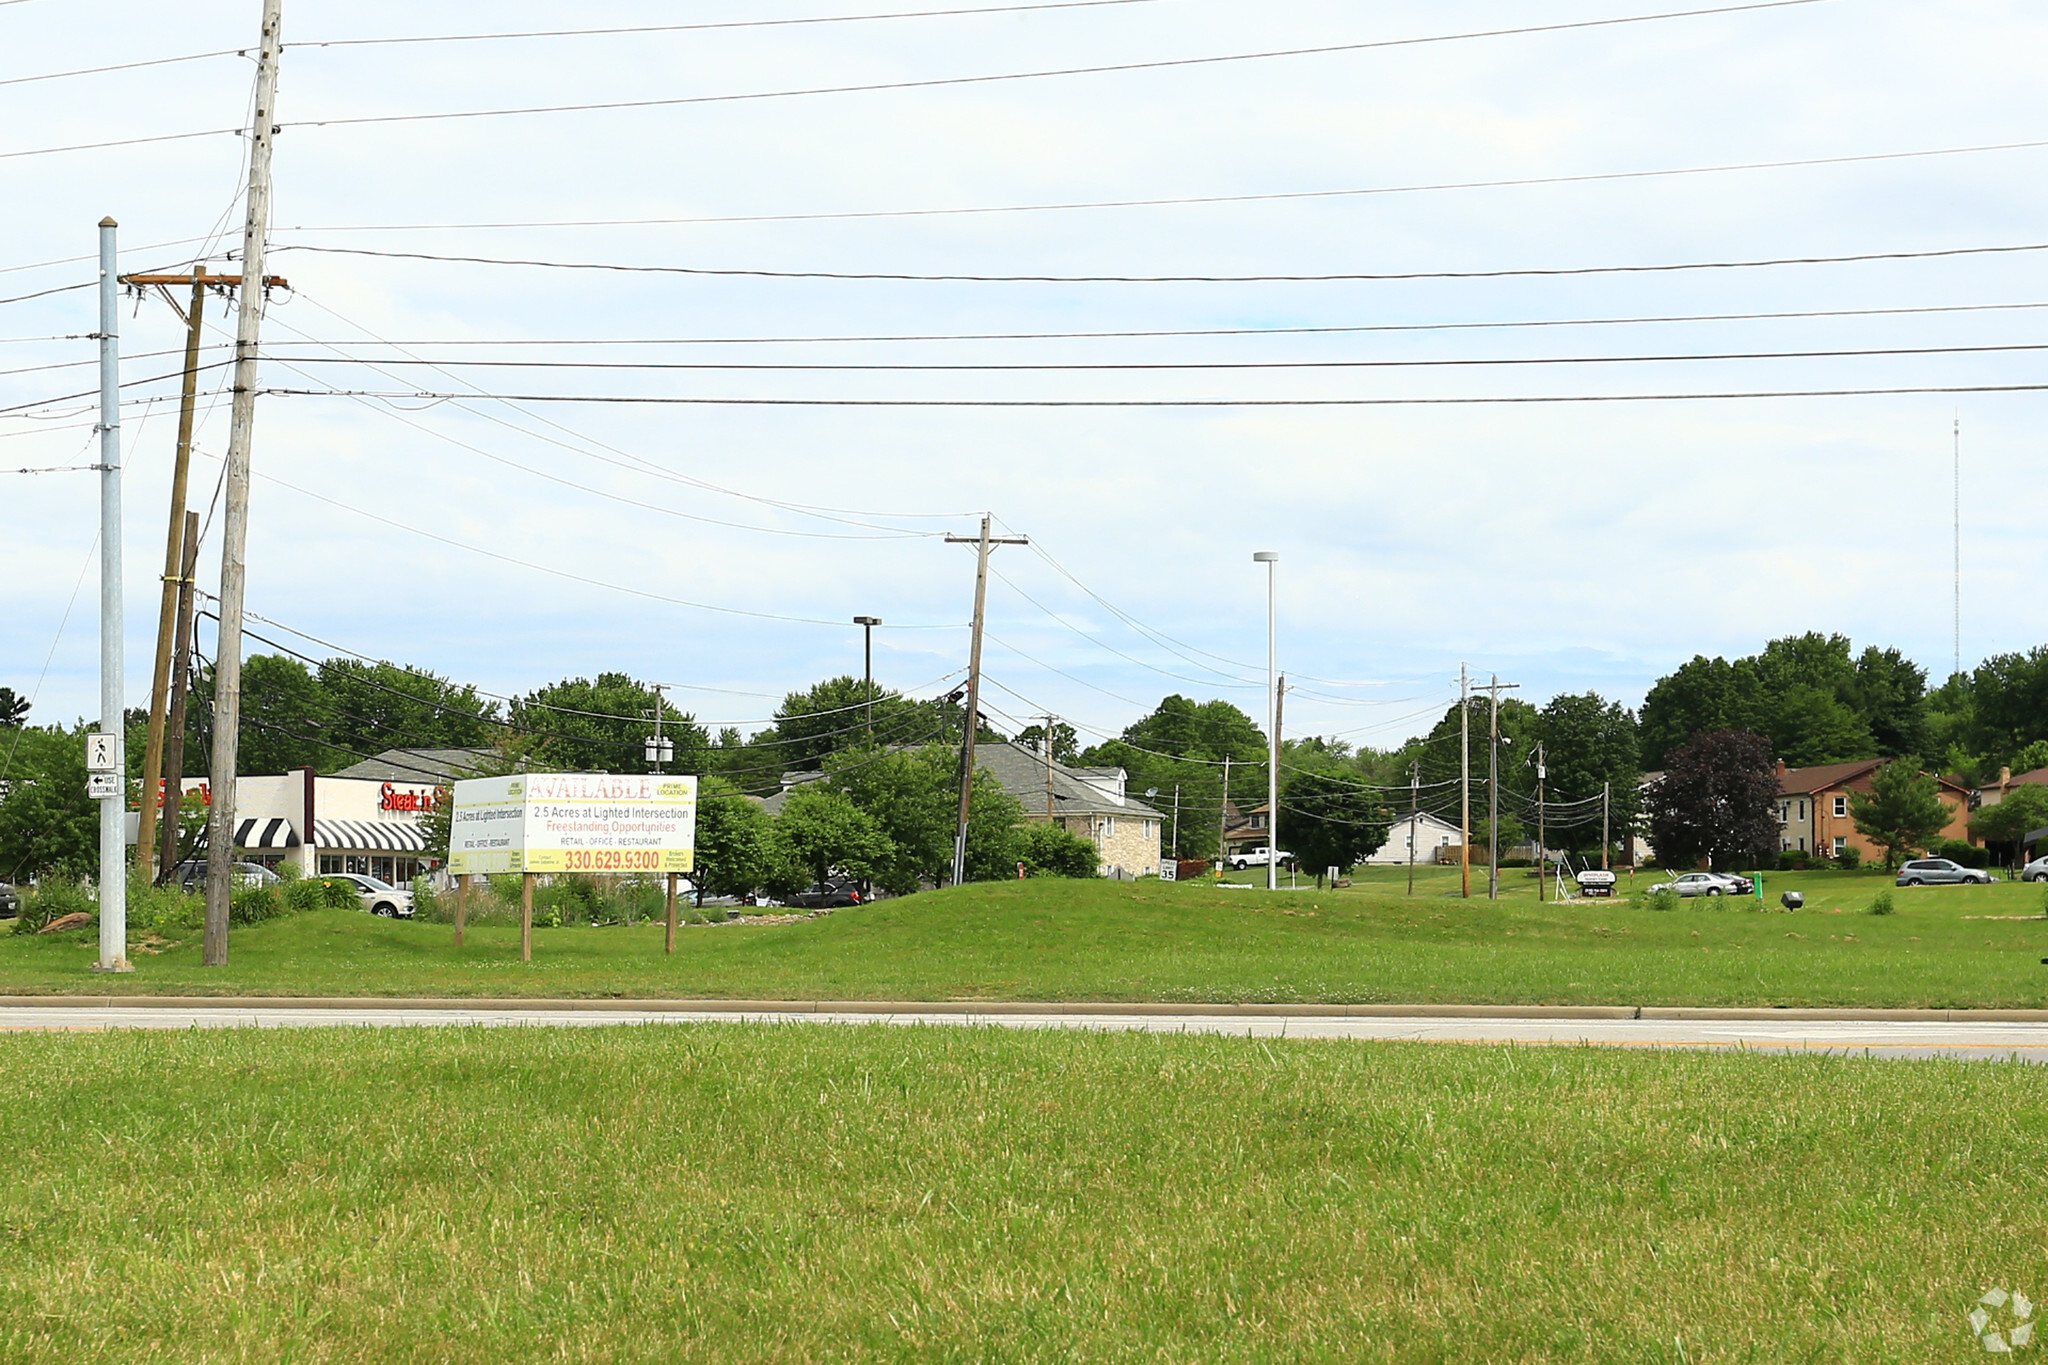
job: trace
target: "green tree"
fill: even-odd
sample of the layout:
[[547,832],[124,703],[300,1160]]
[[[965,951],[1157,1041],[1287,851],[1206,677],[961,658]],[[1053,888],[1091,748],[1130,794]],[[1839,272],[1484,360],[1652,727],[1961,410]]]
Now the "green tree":
[[1874,739],[1878,753],[1889,758],[1923,754],[1928,737],[1929,715],[1926,671],[1903,656],[1899,650],[1869,646],[1856,660],[1853,684],[1856,708]]
[[868,879],[887,865],[891,843],[877,820],[858,807],[846,794],[820,783],[808,783],[792,788],[769,828],[767,885],[780,896],[794,893],[810,883],[824,881],[835,868],[854,878]]
[[2028,834],[2048,826],[2048,787],[2031,784],[2012,788],[1998,804],[1980,808],[1969,821],[1972,834],[1986,843],[2011,845],[2016,851]]
[[[331,706],[320,680],[303,663],[287,656],[258,654],[244,660],[242,675],[242,726],[237,751],[237,768],[240,775],[279,774],[304,765],[327,772],[356,760],[336,747],[330,737]],[[212,699],[209,691],[204,708],[210,716]]]
[[1966,735],[1969,749],[1989,755],[1993,766],[2010,763],[2013,756],[2037,740],[2048,739],[2048,646],[2038,646],[2025,654],[2005,653],[1986,659],[1973,671],[1969,688],[1972,712]]
[[9,736],[4,795],[0,795],[0,880],[22,880],[56,870],[84,874],[97,864],[98,805],[86,795],[85,724],[68,730],[57,727],[21,727]]
[[[646,758],[646,742],[652,735],[657,693],[625,673],[604,672],[593,681],[578,676],[531,691],[512,704],[509,725],[530,743],[534,766],[545,769],[646,773],[654,767]],[[674,743],[673,757],[661,766],[668,772],[704,772],[709,738],[690,716],[662,700],[663,735]]]
[[1752,668],[1738,669],[1724,658],[1696,656],[1672,674],[1659,680],[1649,691],[1640,710],[1641,762],[1644,770],[1666,769],[1670,755],[1702,734],[1723,729],[1747,729],[1756,722],[1757,682]]
[[1851,814],[1857,831],[1885,849],[1887,872],[1893,869],[1902,853],[1925,848],[1929,842],[1939,836],[1953,815],[1941,798],[1939,783],[1933,776],[1921,773],[1913,762],[1900,760],[1884,764],[1871,777],[1872,792],[1851,794]]
[[[1052,756],[1058,763],[1075,763],[1079,751],[1078,736],[1074,727],[1066,722],[1056,720],[1052,728]],[[1034,724],[1019,731],[1015,742],[1042,752],[1039,747],[1046,734],[1046,726]]]
[[1726,869],[1757,865],[1774,854],[1778,837],[1776,767],[1768,739],[1732,729],[1706,733],[1669,754],[1665,774],[1647,793],[1645,811],[1658,863],[1669,869],[1685,868],[1705,857],[1713,867]]
[[[843,676],[822,681],[803,692],[789,692],[775,714],[774,722],[750,738],[725,770],[750,790],[772,791],[779,786],[783,771],[818,771],[829,756],[842,751],[866,748],[870,743],[869,718],[872,711],[872,743],[880,745],[919,744],[936,738],[943,718],[933,705],[910,700],[878,685],[871,690],[863,679]],[[958,707],[951,714],[956,735]]]
[[[909,894],[923,882],[942,884],[950,874],[953,843],[957,826],[959,753],[936,744],[913,750],[851,750],[826,761],[826,782],[845,792],[855,804],[875,819],[890,840],[890,851],[873,873],[875,881],[892,894]],[[969,820],[986,819],[982,786]]]
[[498,705],[481,697],[471,685],[459,685],[426,670],[338,657],[319,665],[318,680],[327,707],[326,739],[337,748],[371,756],[392,748],[464,748],[489,746],[498,734]]
[[742,896],[762,887],[770,878],[769,817],[759,802],[715,779],[707,778],[700,788],[695,840],[696,848],[694,880],[699,890],[700,903],[703,895]]
[[1017,834],[1017,858],[1026,864],[1027,875],[1072,878],[1088,878],[1098,875],[1100,859],[1099,850],[1089,841],[1050,824],[1026,822]]
[[1298,865],[1315,872],[1320,887],[1327,868],[1336,867],[1341,873],[1385,844],[1394,815],[1379,797],[1356,778],[1331,772],[1305,771],[1292,773],[1282,791],[1279,835],[1283,845],[1296,855]]
[[1776,755],[1795,768],[1869,757],[1876,751],[1876,742],[1864,720],[1832,690],[1807,683],[1794,683],[1772,697],[1765,723]]
[[1548,821],[1547,841],[1575,852],[1597,846],[1602,836],[1602,811],[1591,799],[1608,793],[1607,826],[1611,839],[1625,838],[1638,815],[1641,741],[1635,717],[1618,703],[1609,703],[1595,692],[1554,696],[1538,714],[1536,731],[1545,748],[1548,771],[1546,799],[1565,805],[1572,816]]
[[26,717],[31,705],[27,699],[21,697],[10,687],[0,686],[0,728],[20,728],[26,724]]

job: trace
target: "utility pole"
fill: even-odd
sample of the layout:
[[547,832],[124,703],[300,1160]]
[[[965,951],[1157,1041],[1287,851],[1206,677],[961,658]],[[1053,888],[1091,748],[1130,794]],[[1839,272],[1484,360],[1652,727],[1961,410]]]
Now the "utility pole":
[[1268,855],[1268,890],[1277,890],[1277,856],[1280,850],[1278,838],[1279,791],[1277,775],[1282,753],[1282,733],[1286,684],[1284,675],[1278,675],[1274,691],[1272,751],[1269,778]]
[[[191,287],[190,308],[180,311],[187,329],[180,411],[174,462],[148,730],[142,774],[143,797],[139,822],[137,853],[139,874],[154,882],[157,870],[156,827],[159,809],[153,794],[171,789],[162,782],[166,734],[167,693],[171,677],[173,646],[182,581],[191,575],[183,569],[189,466],[195,419],[197,379],[202,332],[204,298],[209,287],[224,291],[241,285],[240,275],[214,276],[201,265],[190,274],[133,274],[120,277],[120,283],[139,296],[151,286],[163,289],[168,300],[171,287]],[[287,281],[275,276],[265,278],[265,288],[285,286]]]
[[1041,742],[1041,750],[1044,763],[1044,780],[1047,818],[1049,823],[1055,816],[1052,745],[1053,741],[1053,728],[1058,718],[1050,713],[1033,719],[1043,720],[1044,730]]
[[991,516],[984,514],[978,537],[946,536],[948,544],[972,544],[978,546],[977,567],[962,757],[961,779],[951,884],[958,885],[964,881],[967,836],[975,769],[975,751],[979,717],[978,705],[989,555],[995,545],[1028,545],[1027,537],[991,537]]
[[1260,551],[1253,554],[1253,562],[1266,564],[1268,576],[1268,632],[1269,720],[1267,860],[1269,892],[1277,890],[1278,818],[1279,813],[1278,776],[1281,760],[1281,694],[1283,685],[1277,673],[1276,587],[1278,552]]
[[1419,818],[1419,761],[1412,761],[1411,766],[1411,829],[1408,845],[1408,879],[1407,894],[1412,898],[1414,887],[1414,871]]
[[1471,830],[1470,789],[1469,718],[1469,675],[1465,665],[1461,663],[1460,678],[1461,799],[1461,841],[1460,852],[1462,897],[1470,899],[1470,836]]
[[1602,870],[1609,870],[1609,854],[1611,795],[1611,781],[1604,781],[1602,797]]
[[1536,747],[1535,759],[1537,770],[1537,797],[1539,826],[1537,871],[1539,902],[1546,900],[1544,880],[1546,874],[1547,854],[1546,850],[1547,840],[1545,824],[1545,781],[1547,773],[1543,744],[1539,741]]
[[1501,684],[1497,675],[1492,675],[1488,690],[1491,697],[1489,747],[1489,899],[1498,899],[1499,864],[1498,860],[1499,818],[1499,776],[1498,755],[1499,737],[1498,724],[1500,691],[1518,689],[1518,684]]
[[664,738],[662,727],[665,708],[666,684],[652,684],[655,702],[652,714],[654,733],[645,746],[645,756],[655,775],[662,774],[663,764],[673,757],[673,742]]
[[132,972],[126,953],[125,742],[122,565],[122,528],[116,220],[108,216],[99,223],[100,282],[99,356],[101,387],[100,456],[101,494],[101,603],[100,618],[101,716],[99,742],[89,745],[89,793],[99,802],[99,861],[98,898],[100,954],[95,971]]
[[[182,538],[172,665],[172,681],[165,739],[162,783],[167,813],[162,825],[162,849],[156,864],[161,882],[177,864],[181,839],[182,788],[186,735],[186,717],[195,599],[195,584],[200,528],[199,513],[187,510]],[[149,803],[145,786],[145,810]]]
[[[215,967],[227,965],[229,912],[234,879],[242,637],[251,448],[255,410],[257,359],[265,300],[260,288],[243,290],[238,311],[231,430],[226,461],[222,559],[216,655],[214,733],[210,776],[213,802],[209,826],[203,963]],[[242,254],[246,277],[261,282],[267,245],[281,24],[281,0],[264,0]]]
[[872,629],[884,622],[879,618],[866,615],[859,615],[852,618],[854,623],[864,628],[864,692],[866,707],[866,737],[871,747],[874,740],[874,694],[872,656]]
[[1181,784],[1176,782],[1174,792],[1174,802],[1172,836],[1172,843],[1173,855],[1177,863],[1179,858],[1178,843],[1178,828],[1181,798]]
[[1227,753],[1223,763],[1223,778],[1221,799],[1219,805],[1219,842],[1218,849],[1219,871],[1225,866],[1228,854],[1227,847],[1228,813],[1231,804],[1229,782],[1232,759]]

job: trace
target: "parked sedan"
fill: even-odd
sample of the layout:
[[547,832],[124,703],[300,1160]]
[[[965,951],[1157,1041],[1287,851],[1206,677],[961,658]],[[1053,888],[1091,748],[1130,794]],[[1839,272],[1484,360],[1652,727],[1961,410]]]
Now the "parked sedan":
[[1693,872],[1684,874],[1670,882],[1660,884],[1649,888],[1652,894],[1670,889],[1681,897],[1736,895],[1753,895],[1755,890],[1754,882],[1740,875],[1709,872]]
[[2048,882],[2048,856],[2041,856],[2025,864],[2020,873],[2020,879],[2029,882]]
[[397,918],[412,918],[415,913],[414,898],[410,889],[396,887],[372,876],[347,873],[321,873],[321,880],[346,884],[357,891],[362,900],[364,909],[376,915]]
[[1896,886],[1907,887],[1928,884],[1990,884],[1993,879],[1989,871],[1967,868],[1951,860],[1943,858],[1912,859],[1903,864],[1896,879]]
[[14,918],[20,914],[20,901],[18,892],[12,884],[0,883],[0,918]]
[[816,883],[791,897],[787,903],[790,907],[810,909],[833,908],[844,908],[863,904],[863,896],[852,880],[835,878],[824,882]]
[[[251,862],[236,862],[234,866],[237,885],[250,887],[274,884],[280,881],[279,875],[267,867]],[[179,864],[176,871],[182,890],[192,894],[203,893],[208,875],[208,864],[201,859]]]

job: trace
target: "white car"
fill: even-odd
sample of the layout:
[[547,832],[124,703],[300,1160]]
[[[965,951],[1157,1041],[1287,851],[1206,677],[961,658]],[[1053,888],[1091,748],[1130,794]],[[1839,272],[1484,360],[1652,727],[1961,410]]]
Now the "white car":
[[343,873],[321,874],[321,880],[340,882],[348,885],[357,891],[363,902],[364,909],[376,915],[397,918],[413,918],[415,913],[413,893],[408,889],[396,887],[377,878],[361,874]]
[[1241,871],[1251,867],[1265,867],[1271,862],[1286,864],[1295,862],[1295,855],[1284,850],[1276,851],[1266,848],[1262,848],[1230,855],[1225,861],[1231,869]]
[[1755,890],[1754,883],[1739,875],[1708,872],[1690,872],[1670,881],[1648,888],[1652,894],[1669,889],[1681,897],[1737,895],[1752,895]]

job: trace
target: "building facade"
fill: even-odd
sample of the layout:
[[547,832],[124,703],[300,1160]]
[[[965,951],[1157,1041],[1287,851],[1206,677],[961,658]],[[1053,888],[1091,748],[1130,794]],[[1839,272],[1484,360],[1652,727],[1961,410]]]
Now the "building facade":
[[[1857,831],[1853,815],[1853,797],[1872,792],[1871,776],[1888,760],[1876,759],[1793,769],[1778,763],[1778,815],[1781,851],[1804,852],[1830,858],[1840,857],[1846,848],[1854,848],[1863,859],[1882,859],[1883,849]],[[1950,778],[1938,778],[1939,796],[1951,817],[1939,837],[1970,842],[1968,823],[1972,807],[1972,793]]]

